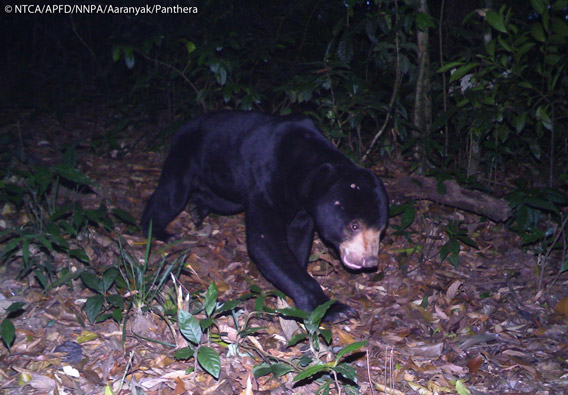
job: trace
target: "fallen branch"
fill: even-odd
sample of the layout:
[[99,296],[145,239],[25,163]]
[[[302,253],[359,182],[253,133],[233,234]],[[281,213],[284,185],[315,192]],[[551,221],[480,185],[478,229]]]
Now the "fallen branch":
[[405,197],[412,198],[417,200],[426,199],[449,206],[472,212],[476,214],[484,216],[495,222],[504,222],[512,216],[512,211],[508,204],[505,200],[493,197],[478,191],[474,191],[463,188],[453,180],[447,180],[443,182],[445,189],[445,194],[440,194],[438,186],[438,181],[434,178],[430,178],[418,176],[411,176],[397,179],[396,184],[396,190],[400,189]]

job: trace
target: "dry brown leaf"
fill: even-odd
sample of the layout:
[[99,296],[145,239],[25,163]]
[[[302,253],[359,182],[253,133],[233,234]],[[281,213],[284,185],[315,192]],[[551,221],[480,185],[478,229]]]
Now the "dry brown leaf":
[[26,384],[39,391],[46,392],[51,392],[55,389],[57,384],[55,380],[47,376],[41,375],[36,373],[32,373],[32,379]]
[[450,374],[455,375],[462,376],[468,374],[468,370],[462,366],[457,365],[453,364],[445,364],[440,366],[440,368],[443,372],[452,373]]
[[186,392],[186,388],[184,383],[183,382],[180,378],[176,378],[175,381],[176,385],[174,391],[171,393],[174,395],[180,395],[185,393]]
[[406,337],[410,335],[412,333],[411,328],[407,327],[400,327],[395,330],[394,333],[395,334],[402,337]]
[[433,323],[437,321],[435,320],[432,312],[423,308],[420,306],[413,306],[415,309],[419,311],[423,319],[428,323]]
[[463,283],[462,281],[457,280],[452,283],[448,288],[447,293],[446,291],[446,296],[448,300],[449,301],[453,300],[456,296],[459,291],[459,289]]
[[[262,384],[260,383],[261,379],[259,377],[259,386],[258,390],[259,392],[268,391],[272,391],[278,389],[281,385],[281,383],[277,380],[272,378],[271,374],[270,376],[266,376],[266,380]],[[282,376],[283,379],[286,376]]]
[[462,343],[459,348],[462,350],[464,350],[475,345],[496,340],[499,338],[499,334],[485,333],[481,333],[483,334],[478,334],[470,337],[468,338],[463,342]]
[[[83,376],[83,377],[93,384],[98,385],[100,385],[101,379],[98,374],[93,370],[89,368],[85,367],[80,370]],[[123,372],[124,370],[124,366],[121,366],[121,367],[120,371]]]
[[[286,319],[280,316],[278,318],[283,334],[287,341],[289,341],[299,329],[299,326],[295,320],[290,319]],[[277,308],[282,309],[290,306],[287,301],[281,298],[277,298],[276,302]]]
[[473,312],[469,313],[466,313],[467,317],[478,320],[482,322],[484,322],[488,320],[489,318],[487,315],[479,313]]
[[437,375],[433,375],[428,381],[427,387],[431,390],[433,390],[433,386],[444,387],[450,387],[452,386],[448,379],[441,374],[435,374]]
[[221,294],[227,291],[231,288],[231,286],[228,282],[224,281],[217,281],[216,283],[219,293],[221,293]]
[[53,366],[58,367],[61,365],[61,358],[55,357],[57,353],[52,353],[51,356],[42,356],[38,357],[36,361],[32,361],[27,365],[27,369],[31,371],[41,372],[46,370]]
[[139,385],[146,389],[150,390],[154,387],[167,381],[166,379],[154,377],[150,378],[140,377],[139,381]]
[[[527,358],[528,356],[528,354],[520,351],[509,349],[508,350],[504,350],[501,354],[504,355],[508,355],[514,358]],[[517,359],[516,359],[520,364],[521,362],[521,361]]]
[[[183,379],[187,379],[192,378],[195,376],[194,375],[190,373],[188,375],[187,370],[175,370],[170,372],[169,372],[161,376],[162,379],[166,379],[169,380],[178,378]],[[202,376],[203,375],[198,375],[198,378]]]
[[431,345],[426,345],[414,347],[410,347],[409,350],[410,354],[414,356],[419,356],[433,359],[439,357],[441,354],[445,343],[438,343]]
[[375,389],[376,389],[383,392],[388,395],[404,395],[404,393],[398,390],[391,388],[379,383],[375,383]]
[[535,335],[536,336],[541,337],[546,335],[547,331],[548,330],[544,327],[540,327],[536,329],[534,333]]
[[244,391],[240,393],[242,394],[240,395],[253,395],[251,373],[249,372],[247,376],[246,387]]
[[255,347],[262,351],[264,351],[263,347],[262,346],[255,336],[249,336],[247,339],[252,342]]
[[220,324],[219,327],[219,332],[221,333],[225,333],[226,335],[222,336],[228,339],[230,343],[237,343],[238,339],[238,331],[233,327],[229,325],[225,324]]
[[151,365],[151,366],[160,368],[164,368],[175,362],[173,359],[165,355],[160,355],[158,356],[152,360]]
[[408,385],[415,391],[419,394],[422,395],[432,395],[435,394],[424,387],[417,383],[413,382],[408,382]]
[[405,338],[401,336],[399,336],[395,334],[387,334],[383,336],[382,337],[382,341],[387,344],[397,344],[403,342]]
[[474,357],[468,360],[467,362],[467,366],[470,372],[474,374],[477,374],[483,362],[483,357],[479,354]]
[[[41,345],[42,341],[41,337],[36,338],[36,339],[29,342],[28,339],[33,339],[36,335],[21,336],[21,332],[26,332],[24,331],[18,330],[15,344],[11,348],[11,353],[28,353],[32,351],[36,346]],[[18,338],[21,338],[20,342]]]
[[450,319],[440,306],[436,304],[434,307],[435,312],[434,316],[446,321],[447,321]]
[[554,306],[554,311],[560,314],[563,314],[567,319],[568,317],[568,296],[563,298],[556,304],[555,308]]
[[[218,243],[216,247],[212,252],[214,254],[218,254],[222,251],[226,244],[226,240],[224,239]],[[213,236],[220,232],[218,231],[214,231],[212,234]]]
[[353,336],[347,332],[339,328],[335,328],[335,333],[336,333],[339,340],[342,345],[347,345],[355,342],[355,340]]
[[428,390],[435,394],[444,393],[449,393],[453,392],[451,388],[450,387],[450,383],[441,376],[440,375],[436,375],[428,381],[427,386]]
[[538,370],[533,366],[529,364],[523,363],[519,363],[518,366],[525,370],[529,373],[534,377],[536,378],[541,376],[540,372],[536,371]]

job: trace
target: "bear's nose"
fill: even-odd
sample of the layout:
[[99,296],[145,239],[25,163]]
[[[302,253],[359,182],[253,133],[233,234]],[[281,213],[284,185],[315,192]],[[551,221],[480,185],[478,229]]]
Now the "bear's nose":
[[364,267],[374,267],[378,266],[378,257],[371,256],[364,259],[363,266]]

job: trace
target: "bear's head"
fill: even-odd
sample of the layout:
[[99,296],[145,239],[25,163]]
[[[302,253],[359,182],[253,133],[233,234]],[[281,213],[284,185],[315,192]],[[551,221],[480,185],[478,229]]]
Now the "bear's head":
[[318,190],[313,192],[316,198],[310,210],[315,222],[318,233],[322,239],[331,244],[337,249],[344,265],[350,269],[357,270],[378,267],[378,257],[381,236],[386,227],[388,218],[388,197],[382,181],[373,173],[367,170],[353,166],[333,166],[319,173],[320,178],[315,184]]

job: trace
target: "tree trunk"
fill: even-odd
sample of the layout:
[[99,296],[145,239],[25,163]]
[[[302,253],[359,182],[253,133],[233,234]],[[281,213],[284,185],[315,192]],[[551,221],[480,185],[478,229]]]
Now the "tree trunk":
[[[429,37],[428,28],[422,30],[417,28],[417,44],[418,66],[418,74],[415,93],[413,123],[423,136],[429,134],[432,121],[431,99],[430,90],[430,72],[429,49],[428,43]],[[427,0],[420,0],[418,11],[425,14],[429,15],[427,4]]]
[[[473,128],[469,130],[469,147],[467,169],[467,175],[470,176],[477,174],[479,171],[482,157],[481,146],[481,142],[487,131],[483,129]],[[492,38],[492,31],[488,23],[485,23],[483,40],[486,48]],[[493,9],[493,0],[485,0],[485,5],[486,9]]]

